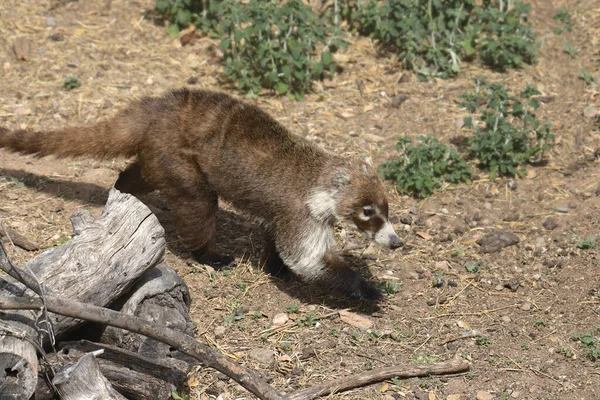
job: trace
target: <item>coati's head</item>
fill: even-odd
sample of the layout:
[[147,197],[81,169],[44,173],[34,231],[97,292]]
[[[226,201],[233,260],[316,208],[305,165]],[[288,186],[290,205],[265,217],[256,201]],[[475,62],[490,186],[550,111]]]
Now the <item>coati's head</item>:
[[388,205],[386,192],[382,181],[369,163],[363,162],[356,166],[335,169],[331,177],[331,185],[328,189],[320,188],[312,192],[308,202],[309,210],[313,216],[322,220],[332,219],[343,220],[359,231],[369,239],[380,245],[393,249],[399,248],[403,245],[388,219]]

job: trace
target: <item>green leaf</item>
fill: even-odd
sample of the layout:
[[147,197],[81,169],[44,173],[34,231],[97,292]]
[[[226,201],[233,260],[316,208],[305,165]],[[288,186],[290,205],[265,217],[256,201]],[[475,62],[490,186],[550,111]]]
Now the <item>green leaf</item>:
[[279,94],[283,94],[287,92],[289,88],[289,85],[285,83],[281,82],[280,81],[277,85],[277,90]]
[[332,60],[332,56],[330,52],[328,51],[324,51],[321,56],[322,60],[324,66],[328,66],[331,64]]
[[167,33],[172,37],[177,37],[179,33],[179,26],[176,24],[169,24],[169,26],[167,28]]

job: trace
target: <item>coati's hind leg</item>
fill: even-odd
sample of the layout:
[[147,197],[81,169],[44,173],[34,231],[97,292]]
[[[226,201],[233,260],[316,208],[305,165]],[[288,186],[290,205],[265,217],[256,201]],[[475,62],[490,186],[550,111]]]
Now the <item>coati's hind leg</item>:
[[292,277],[289,269],[282,260],[278,252],[273,235],[269,232],[265,230],[264,237],[265,243],[263,259],[265,272],[275,277],[286,280]]
[[119,174],[119,176],[114,186],[117,190],[137,196],[147,194],[153,191],[154,189],[151,184],[144,179],[141,172],[141,168],[139,163],[135,161]]
[[235,263],[234,257],[218,253],[215,247],[216,221],[216,215],[218,208],[218,198],[216,193],[208,188],[202,186],[187,190],[179,188],[173,191],[168,190],[166,194],[168,203],[171,208],[177,233],[183,245],[192,252],[194,259],[200,263],[208,265],[216,269],[231,268]]

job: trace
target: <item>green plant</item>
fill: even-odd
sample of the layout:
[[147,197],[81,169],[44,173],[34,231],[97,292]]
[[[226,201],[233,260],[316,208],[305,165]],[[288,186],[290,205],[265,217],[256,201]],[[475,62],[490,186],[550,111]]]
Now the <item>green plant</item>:
[[529,343],[525,342],[522,342],[521,345],[522,350],[528,350],[529,348]]
[[387,296],[391,296],[395,294],[400,291],[401,287],[401,284],[394,282],[387,281],[384,281],[380,282],[376,282],[375,285],[376,286]]
[[339,328],[332,328],[330,332],[333,337],[339,337]]
[[589,236],[585,239],[580,241],[576,244],[577,248],[584,249],[591,249],[595,247],[596,243],[595,236]]
[[237,84],[238,88],[255,96],[261,88],[271,89],[279,94],[289,94],[299,99],[310,89],[313,80],[323,78],[326,73],[334,74],[336,66],[332,55],[340,48],[345,48],[346,44],[338,27],[327,25],[314,14],[312,9],[299,0],[291,0],[283,4],[275,1],[250,0],[246,5],[234,0],[223,1],[220,13],[219,34],[222,38],[220,46],[224,53],[225,66],[224,74]]
[[312,327],[316,325],[317,321],[317,320],[314,315],[309,313],[307,315],[297,319],[297,323],[299,327]]
[[189,400],[189,396],[188,395],[184,395],[184,396],[179,395],[177,391],[173,390],[171,394],[173,400]]
[[399,139],[396,148],[401,154],[398,158],[385,162],[379,166],[378,171],[383,179],[394,181],[399,192],[421,197],[428,197],[436,190],[442,187],[444,181],[453,184],[464,182],[470,183],[472,174],[465,160],[453,149],[435,139],[430,135],[417,137],[418,146],[413,145],[410,138],[404,137]]
[[289,314],[294,314],[298,313],[299,310],[299,306],[295,304],[288,304],[286,307],[286,312]]
[[445,282],[445,275],[443,271],[438,271],[433,274],[432,279],[432,286],[436,288],[438,288],[443,287],[443,286]]
[[382,3],[377,0],[371,0],[359,9],[355,18],[360,33],[371,37],[379,42],[385,47],[398,53],[403,61],[405,68],[414,70],[420,78],[435,77],[445,78],[455,75],[460,69],[461,60],[472,60],[479,54],[484,63],[499,71],[508,68],[520,67],[525,63],[532,64],[535,59],[535,35],[526,19],[530,9],[530,5],[517,1],[508,3],[489,0],[478,1],[474,0],[387,0]]
[[482,77],[474,78],[475,90],[459,96],[462,100],[460,106],[466,108],[471,115],[463,120],[466,127],[473,130],[474,135],[468,139],[469,154],[477,159],[481,166],[490,170],[489,176],[493,179],[498,175],[513,176],[527,174],[523,164],[539,162],[543,159],[544,153],[550,150],[554,143],[554,137],[550,132],[550,123],[541,123],[536,117],[535,112],[539,107],[539,103],[534,97],[541,93],[529,84],[517,97],[510,95],[507,89],[500,83],[489,83]]
[[545,321],[541,320],[534,320],[533,322],[533,326],[537,328],[546,327],[547,325]]
[[577,57],[578,53],[578,50],[571,45],[568,41],[565,41],[563,45],[563,47],[564,51],[572,57],[574,58]]
[[215,28],[218,18],[222,1],[218,0],[156,0],[155,5],[156,11],[169,22],[167,29],[168,33],[174,36],[178,34],[180,29],[184,29],[193,24],[198,28],[204,31]]
[[81,82],[79,78],[75,76],[67,76],[63,82],[63,87],[69,90],[71,90],[77,88],[81,86]]
[[563,23],[563,28],[554,28],[554,33],[558,35],[562,33],[564,27],[564,29],[571,33],[573,27],[572,18],[571,14],[566,7],[561,7],[558,11],[554,17],[554,21],[555,20]]
[[465,265],[465,270],[470,273],[475,273],[480,272],[480,271],[485,269],[489,269],[489,266],[486,265],[479,262],[470,262]]
[[481,335],[477,335],[473,338],[475,339],[475,343],[480,346],[487,346],[491,344],[491,341],[489,337]]
[[581,69],[579,73],[579,79],[581,79],[588,85],[590,85],[596,82],[596,77],[591,74],[582,69]]
[[587,351],[587,357],[592,361],[598,361],[600,358],[600,348],[598,342],[598,340],[592,332],[582,333],[577,333],[577,332],[572,335],[572,340],[580,342],[582,348]]
[[558,348],[558,352],[567,358],[572,358],[573,354],[571,347],[567,346],[562,346]]

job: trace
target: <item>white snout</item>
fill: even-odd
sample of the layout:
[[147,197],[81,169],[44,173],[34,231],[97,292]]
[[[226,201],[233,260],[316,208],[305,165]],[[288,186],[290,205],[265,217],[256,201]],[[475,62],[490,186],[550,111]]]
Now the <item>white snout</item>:
[[379,245],[387,247],[391,249],[395,249],[402,246],[403,244],[393,228],[392,224],[388,221],[387,221],[378,232],[374,236],[374,241]]

